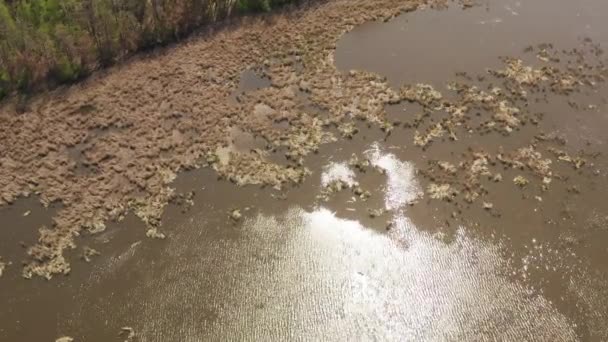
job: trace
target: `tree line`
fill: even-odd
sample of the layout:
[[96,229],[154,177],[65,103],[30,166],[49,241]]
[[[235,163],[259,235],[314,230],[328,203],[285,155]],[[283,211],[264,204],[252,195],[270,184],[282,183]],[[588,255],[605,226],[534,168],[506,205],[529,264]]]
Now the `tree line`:
[[257,11],[264,11],[294,0],[0,0],[0,99],[15,91],[26,94],[32,91],[49,86],[76,81],[90,73],[94,69],[112,64],[130,53],[174,41],[187,34],[197,27],[223,19],[235,13]]

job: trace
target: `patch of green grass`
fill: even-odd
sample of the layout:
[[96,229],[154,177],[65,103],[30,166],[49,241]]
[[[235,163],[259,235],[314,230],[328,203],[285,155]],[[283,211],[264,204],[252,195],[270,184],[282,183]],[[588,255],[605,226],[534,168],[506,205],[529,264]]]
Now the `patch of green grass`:
[[165,44],[179,39],[197,27],[225,18],[229,13],[266,12],[276,7],[296,0],[221,0],[217,1],[205,0],[119,0],[0,0],[0,97],[5,96],[14,90],[25,93],[45,87],[49,84],[72,82],[88,74],[98,65],[109,65],[133,52]]

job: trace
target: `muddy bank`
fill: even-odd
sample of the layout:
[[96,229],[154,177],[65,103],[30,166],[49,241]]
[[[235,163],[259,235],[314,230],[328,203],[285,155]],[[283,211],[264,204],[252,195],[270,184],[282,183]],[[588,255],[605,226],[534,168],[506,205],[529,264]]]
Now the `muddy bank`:
[[[342,1],[324,4],[276,17],[271,25],[261,20],[254,20],[244,29],[228,29],[207,40],[195,39],[155,59],[136,61],[110,71],[107,75],[67,89],[36,98],[25,113],[19,115],[10,104],[2,107],[0,141],[3,147],[0,176],[2,205],[7,205],[20,197],[36,194],[45,206],[60,201],[64,206],[53,219],[52,225],[40,228],[40,242],[27,251],[33,261],[24,269],[23,276],[40,275],[49,278],[54,274],[68,274],[70,267],[62,252],[74,248],[75,235],[104,231],[106,221],[119,219],[131,210],[147,223],[151,236],[163,237],[158,230],[162,210],[174,195],[169,186],[178,171],[204,166],[214,166],[220,175],[241,183],[269,185],[278,188],[287,182],[299,182],[307,172],[296,161],[330,137],[322,131],[323,122],[317,116],[294,110],[294,99],[299,89],[307,83],[319,83],[313,96],[324,97],[318,92],[342,77],[327,58],[338,37],[355,24],[369,20],[387,18],[418,7],[418,2],[388,1],[374,5]],[[257,154],[231,153],[229,163],[216,157],[218,149],[230,145],[226,133],[232,126],[262,136],[272,149],[285,149],[293,165],[281,165],[267,161]],[[265,70],[274,85],[255,97],[233,104],[227,100],[236,88],[240,73],[249,67]],[[286,120],[291,124],[288,130],[274,130],[273,124]],[[305,70],[297,77],[294,70],[296,61]],[[262,107],[264,99],[273,105],[269,108]],[[349,95],[341,94],[342,102],[347,101]],[[367,80],[352,80],[361,84]],[[79,152],[74,159],[74,147]]]

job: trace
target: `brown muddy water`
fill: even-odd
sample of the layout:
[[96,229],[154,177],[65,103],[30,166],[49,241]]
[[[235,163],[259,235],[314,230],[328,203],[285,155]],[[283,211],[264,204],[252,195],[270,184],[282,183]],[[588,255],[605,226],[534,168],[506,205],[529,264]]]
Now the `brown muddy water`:
[[[162,230],[169,238],[161,240],[146,239],[144,224],[131,214],[99,235],[81,237],[70,256],[74,260],[69,277],[22,279],[19,264],[38,227],[49,224],[57,206],[43,208],[33,196],[1,209],[0,255],[7,264],[0,280],[0,341],[51,341],[69,335],[76,341],[331,340],[407,340],[426,341],[469,340],[608,341],[608,156],[608,110],[606,85],[594,89],[569,95],[538,94],[539,101],[531,101],[529,111],[545,114],[540,126],[521,128],[516,139],[504,139],[500,134],[470,134],[455,141],[437,142],[423,150],[412,143],[413,129],[396,127],[389,134],[361,122],[358,135],[326,145],[303,161],[312,172],[302,185],[281,191],[255,187],[239,188],[207,168],[183,173],[173,182],[177,192],[194,196],[175,201],[164,214]],[[588,38],[603,47],[608,46],[608,3],[598,0],[543,2],[495,1],[465,10],[453,5],[450,9],[417,11],[384,23],[369,23],[356,28],[338,43],[335,62],[343,72],[359,68],[386,76],[392,84],[427,82],[444,92],[447,81],[463,78],[487,87],[486,69],[500,66],[500,56],[518,57],[537,65],[541,63],[526,47],[552,43],[556,49],[572,49]],[[495,151],[525,147],[539,131],[559,138],[560,148],[574,154],[583,149],[588,156],[587,168],[578,170],[564,163],[554,167],[561,180],[542,193],[531,187],[519,188],[511,181],[520,171],[505,168],[500,183],[487,182],[484,203],[431,201],[424,193],[431,181],[423,171],[436,159],[458,163],[471,148]],[[417,104],[407,103],[388,107],[389,120],[408,122],[421,110]],[[242,93],[270,85],[266,80],[247,68],[234,99]],[[233,148],[239,150],[264,146],[256,137],[235,130]],[[329,194],[324,186],[338,182],[353,187]],[[352,162],[353,155],[371,164],[364,167]],[[86,247],[99,251],[100,255],[83,255]],[[287,163],[278,152],[270,158]]]

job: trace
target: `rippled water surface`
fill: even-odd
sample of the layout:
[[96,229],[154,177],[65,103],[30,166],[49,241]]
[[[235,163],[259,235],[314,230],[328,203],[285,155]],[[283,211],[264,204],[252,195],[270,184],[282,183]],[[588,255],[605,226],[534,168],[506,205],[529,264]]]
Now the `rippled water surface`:
[[[423,152],[412,144],[411,136],[397,130],[390,135],[362,124],[354,139],[328,144],[304,161],[312,173],[303,184],[283,193],[252,187],[239,188],[217,178],[212,170],[188,171],[174,181],[178,192],[196,191],[193,207],[171,205],[162,222],[169,239],[162,241],[145,239],[143,224],[131,215],[102,234],[79,242],[103,251],[92,263],[76,262],[70,277],[47,282],[39,279],[24,281],[17,272],[7,272],[0,281],[0,341],[53,341],[58,336],[71,335],[78,341],[121,341],[120,328],[133,327],[138,341],[269,340],[403,341],[534,340],[545,341],[608,340],[608,246],[607,161],[603,155],[596,162],[598,176],[578,184],[581,194],[574,196],[560,188],[540,201],[525,200],[512,186],[500,184],[489,196],[503,214],[496,218],[480,207],[468,208],[462,220],[454,220],[453,206],[429,201],[424,195],[426,183],[418,171],[430,159],[457,154],[470,145],[442,144]],[[440,88],[458,72],[479,74],[499,65],[501,55],[521,56],[527,46],[548,42],[565,49],[575,47],[587,36],[604,47],[608,45],[607,2],[599,0],[567,1],[496,1],[466,10],[456,6],[443,10],[426,10],[402,15],[387,23],[368,23],[346,34],[337,46],[336,63],[341,70],[360,69],[384,75],[394,84],[425,82]],[[594,151],[607,152],[608,113],[604,89],[585,95],[599,103],[596,112],[577,112],[558,99],[533,105],[548,115],[543,130],[566,135],[569,147],[591,146]],[[0,217],[18,230],[50,223],[50,212],[29,199],[0,210]],[[22,240],[28,245],[36,237],[3,229],[0,233],[0,246],[4,255],[20,255],[21,250],[2,241]],[[338,181],[370,191],[367,201],[348,189],[332,194],[327,202],[319,197],[324,187]],[[239,93],[271,85],[250,70],[244,73]],[[257,144],[255,138],[235,132],[235,149]],[[353,154],[370,160],[369,172],[361,172],[350,162]],[[416,108],[389,108],[389,115],[406,119]],[[244,217],[240,221],[230,220],[229,213],[238,208]],[[483,137],[483,144],[498,148],[503,142]]]

